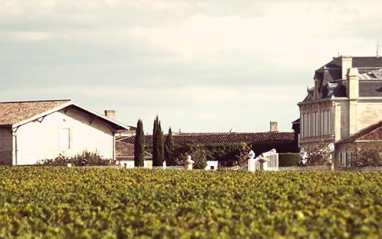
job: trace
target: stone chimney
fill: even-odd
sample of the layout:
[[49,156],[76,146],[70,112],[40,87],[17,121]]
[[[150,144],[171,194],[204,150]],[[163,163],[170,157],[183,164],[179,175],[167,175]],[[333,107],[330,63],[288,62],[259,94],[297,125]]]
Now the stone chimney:
[[105,110],[105,116],[113,120],[116,120],[116,111],[114,110]]
[[347,76],[348,69],[352,68],[352,57],[350,56],[341,56],[342,66],[341,73],[342,71],[342,79],[346,79],[346,74]]
[[277,125],[277,121],[270,121],[270,132],[278,132]]
[[358,68],[350,68],[347,73],[346,78],[346,93],[347,97],[351,99],[355,99],[358,98],[359,94],[359,75]]

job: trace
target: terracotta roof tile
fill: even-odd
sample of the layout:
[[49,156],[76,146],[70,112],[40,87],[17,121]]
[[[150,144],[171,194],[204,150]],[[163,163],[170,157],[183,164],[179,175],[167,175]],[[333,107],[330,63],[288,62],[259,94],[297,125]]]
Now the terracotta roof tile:
[[[179,144],[187,142],[196,142],[204,144],[223,143],[229,143],[252,142],[277,141],[294,141],[294,132],[264,132],[262,133],[183,133],[173,134],[174,142]],[[152,135],[145,135],[145,144],[152,144]],[[132,137],[127,137],[121,140],[127,143],[134,143],[134,136],[130,136]],[[164,138],[168,137],[165,134]]]
[[[134,158],[134,144],[132,144],[117,140],[116,143],[116,156],[119,157],[129,157]],[[149,152],[145,151],[144,154],[146,158],[149,158],[153,156],[149,153]]]
[[70,100],[49,100],[45,101],[31,101],[9,102],[0,102],[0,125],[12,125],[20,122],[37,115],[53,109],[63,104],[70,102]]

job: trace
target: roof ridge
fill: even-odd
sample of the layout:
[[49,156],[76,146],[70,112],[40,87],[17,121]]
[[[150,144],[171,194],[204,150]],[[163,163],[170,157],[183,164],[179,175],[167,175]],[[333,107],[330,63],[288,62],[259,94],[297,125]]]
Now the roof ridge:
[[10,101],[0,102],[0,104],[3,103],[29,103],[44,102],[51,102],[66,101],[73,101],[70,99],[58,99],[56,100],[31,100],[27,101],[29,100],[21,101]]

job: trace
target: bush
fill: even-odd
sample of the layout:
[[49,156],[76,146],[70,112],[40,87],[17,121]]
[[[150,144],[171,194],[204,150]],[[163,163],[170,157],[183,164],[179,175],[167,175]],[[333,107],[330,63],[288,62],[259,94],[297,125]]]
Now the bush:
[[357,156],[355,161],[354,166],[360,167],[375,166],[382,166],[382,154],[381,156],[382,150],[382,143],[374,142],[369,143],[363,144],[358,147],[357,148]]
[[193,166],[193,168],[198,169],[204,169],[207,165],[206,160],[207,162],[207,156],[205,148],[197,143],[193,142],[187,142],[185,143],[176,145],[174,148],[174,163],[177,165],[184,165],[184,161],[187,159],[187,155],[190,155],[192,160],[195,162]]
[[330,156],[332,153],[330,149],[328,147],[324,142],[321,142],[314,147],[314,148],[307,152],[307,165],[310,166],[316,166],[330,164],[332,163],[332,158],[331,160]]
[[300,161],[300,157],[299,153],[280,153],[279,156],[279,167],[297,166],[299,166],[298,165]]
[[55,158],[53,159],[45,159],[41,160],[36,164],[43,165],[53,165],[66,164],[70,163],[75,166],[101,166],[110,165],[112,160],[110,159],[105,159],[100,155],[98,151],[94,152],[90,152],[85,150],[80,154],[78,154],[72,157],[65,156],[61,154]]
[[244,166],[248,164],[249,155],[248,157],[248,155],[251,150],[251,145],[249,145],[246,143],[242,143],[240,148],[239,151],[238,155],[236,155],[238,165],[240,166]]

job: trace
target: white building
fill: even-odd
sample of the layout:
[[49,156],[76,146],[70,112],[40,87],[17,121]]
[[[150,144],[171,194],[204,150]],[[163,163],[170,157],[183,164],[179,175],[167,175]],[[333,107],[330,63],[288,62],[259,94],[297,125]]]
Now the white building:
[[97,151],[103,158],[116,160],[115,143],[115,135],[118,130],[128,130],[129,126],[124,125],[112,119],[88,109],[70,100],[49,100],[44,101],[4,102],[0,102],[0,165],[31,165],[42,159],[51,159],[61,154],[68,156],[79,154],[86,150],[93,152]]

